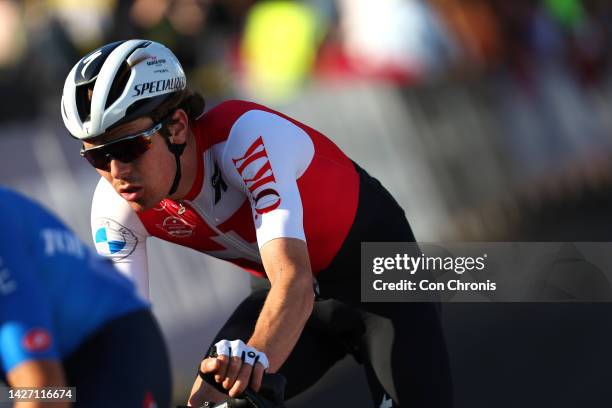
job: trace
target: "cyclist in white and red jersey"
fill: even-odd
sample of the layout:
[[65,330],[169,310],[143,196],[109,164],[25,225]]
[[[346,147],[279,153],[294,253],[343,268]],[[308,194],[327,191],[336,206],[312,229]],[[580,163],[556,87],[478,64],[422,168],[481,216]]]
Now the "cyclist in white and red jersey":
[[176,57],[164,45],[140,39],[111,43],[88,54],[76,64],[67,77],[62,98],[62,115],[69,132],[84,143],[81,153],[101,174],[92,205],[92,231],[98,252],[113,259],[121,271],[135,281],[142,296],[148,297],[146,238],[153,236],[229,261],[270,282],[270,287],[255,291],[234,312],[215,340],[219,357],[203,360],[188,402],[192,405],[220,396],[202,380],[206,373],[215,373],[215,379],[233,397],[249,386],[258,390],[264,370],[286,375],[288,398],[311,386],[331,366],[349,352],[364,364],[376,405],[446,407],[452,405],[448,361],[435,304],[381,304],[360,302],[360,243],[364,241],[415,241],[403,211],[387,191],[321,133],[282,114],[255,103],[237,100],[225,102],[203,114],[204,100],[186,87],[186,78]]

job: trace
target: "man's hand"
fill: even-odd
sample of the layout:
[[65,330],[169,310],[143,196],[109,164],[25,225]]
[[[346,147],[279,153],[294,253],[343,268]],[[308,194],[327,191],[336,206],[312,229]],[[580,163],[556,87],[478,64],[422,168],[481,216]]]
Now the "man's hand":
[[[204,359],[199,366],[202,374],[214,374],[214,378],[228,393],[230,397],[238,397],[249,385],[256,393],[260,389],[265,367],[264,363],[268,363],[266,357],[238,340],[230,342],[222,339],[216,346],[224,354]],[[205,382],[199,375],[194,382],[188,403],[189,406],[200,406],[204,401],[222,402],[227,396]],[[244,362],[242,356],[229,356],[235,354],[243,354],[245,354]],[[262,362],[254,360],[259,353]]]
[[[224,401],[227,397],[227,396],[217,390],[212,386],[208,384],[198,375],[195,380],[187,404],[189,406],[199,407],[207,401],[216,403]],[[201,362],[200,371],[205,374],[210,373],[216,373],[220,366],[217,358],[206,358]]]
[[[217,357],[215,363],[218,367],[215,371],[215,381],[223,386],[224,389],[228,390],[231,397],[236,397],[242,393],[249,385],[255,392],[259,391],[264,372],[269,365],[268,360],[266,355],[253,348],[248,346],[240,340],[229,341],[227,340],[221,340],[215,344]],[[210,363],[202,362],[205,366]]]
[[265,370],[269,365],[266,356],[255,349],[246,345],[241,340],[235,340],[230,342],[226,340],[221,340],[216,346],[218,356],[216,362],[220,365],[215,376],[215,380],[228,390],[231,397],[236,397],[242,393],[249,385],[256,393],[260,389],[263,376]]

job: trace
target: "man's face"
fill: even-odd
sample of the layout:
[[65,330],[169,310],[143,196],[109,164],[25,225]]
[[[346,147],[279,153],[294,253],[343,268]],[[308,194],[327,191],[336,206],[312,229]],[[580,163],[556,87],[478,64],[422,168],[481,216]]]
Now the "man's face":
[[[118,194],[124,198],[135,211],[139,212],[155,207],[160,201],[166,197],[172,183],[176,169],[175,160],[167,147],[162,135],[157,132],[151,138],[151,144],[148,150],[128,164],[113,158],[110,163],[109,171],[98,169],[95,170],[110,183]],[[137,134],[150,129],[154,124],[150,118],[140,118],[120,126],[92,141],[82,143],[86,149],[105,144],[115,140],[124,138],[125,136]]]

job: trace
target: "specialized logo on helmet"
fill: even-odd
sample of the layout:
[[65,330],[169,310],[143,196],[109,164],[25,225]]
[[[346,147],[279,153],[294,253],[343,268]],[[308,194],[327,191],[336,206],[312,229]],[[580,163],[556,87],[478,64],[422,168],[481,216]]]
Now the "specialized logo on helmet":
[[23,336],[22,345],[24,349],[31,353],[41,353],[47,351],[51,347],[52,339],[49,331],[43,328],[34,328],[30,330]]
[[134,250],[139,240],[132,231],[111,219],[105,218],[101,218],[95,221],[100,226],[95,233],[95,246],[100,254],[111,257],[115,260],[120,260],[130,255]]
[[237,170],[251,194],[254,208],[256,213],[261,215],[278,208],[281,202],[281,198],[277,190],[273,188],[276,182],[263,140],[260,135],[251,145],[242,157],[238,158],[232,160]]
[[154,81],[138,84],[133,87],[135,92],[132,96],[136,97],[145,94],[154,94],[160,92],[179,90],[185,88],[186,84],[186,81],[184,77],[175,77],[170,79]]
[[190,237],[193,233],[195,226],[188,223],[183,219],[175,216],[167,216],[161,224],[156,224],[156,226],[164,231],[169,235],[176,238],[185,238]]

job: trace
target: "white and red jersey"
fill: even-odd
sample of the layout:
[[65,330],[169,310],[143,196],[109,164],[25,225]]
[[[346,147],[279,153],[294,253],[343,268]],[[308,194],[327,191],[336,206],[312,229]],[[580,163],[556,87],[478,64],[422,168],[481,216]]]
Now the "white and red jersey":
[[259,276],[266,276],[258,250],[267,242],[278,237],[296,238],[306,241],[314,275],[326,268],[338,252],[353,223],[358,205],[359,177],[353,163],[335,144],[322,134],[286,116],[258,104],[236,100],[222,103],[199,118],[193,128],[198,154],[198,170],[196,180],[190,192],[181,200],[164,199],[154,208],[137,214],[105,179],[101,179],[94,195],[91,215],[92,231],[98,252],[113,259],[121,271],[136,281],[141,294],[148,297],[148,278],[146,252],[146,237],[153,236],[227,260]]

